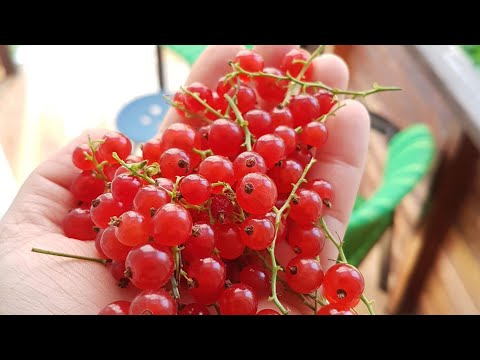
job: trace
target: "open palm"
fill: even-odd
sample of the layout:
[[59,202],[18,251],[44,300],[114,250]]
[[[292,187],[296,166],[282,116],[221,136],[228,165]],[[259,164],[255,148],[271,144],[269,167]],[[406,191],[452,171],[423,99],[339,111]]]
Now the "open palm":
[[[71,162],[72,151],[78,144],[86,142],[86,133],[72,142],[38,167],[26,180],[9,210],[0,223],[0,314],[95,314],[108,303],[117,300],[131,300],[137,292],[131,286],[126,289],[119,288],[110,274],[99,264],[78,260],[53,257],[31,253],[31,247],[37,247],[68,253],[96,257],[96,250],[91,241],[72,240],[64,236],[61,224],[66,213],[75,206],[75,201],[68,189],[72,180],[78,172]],[[369,124],[368,113],[360,103],[347,99],[346,105],[337,112],[336,117],[327,122],[329,140],[317,155],[317,161],[307,178],[320,177],[332,183],[336,192],[334,206],[327,211],[325,218],[332,232],[343,237],[353,206],[362,174],[367,151]],[[242,46],[209,46],[193,67],[187,83],[198,81],[212,88],[223,74],[229,71],[227,61],[233,59]],[[348,70],[344,62],[334,55],[322,55],[314,60],[314,80],[319,80],[332,87],[346,88],[348,84]],[[264,57],[265,66],[279,66],[281,59],[295,45],[262,45],[254,49]],[[331,259],[336,257],[336,249],[328,241],[320,257],[324,271],[334,263]],[[281,242],[276,249],[280,262],[292,254],[285,242]],[[305,310],[292,299],[285,297],[284,302],[294,313]],[[175,111],[170,111],[161,129],[180,119]],[[274,304],[263,298],[258,308],[274,308]],[[89,132],[92,138],[100,138],[105,131],[95,130]]]

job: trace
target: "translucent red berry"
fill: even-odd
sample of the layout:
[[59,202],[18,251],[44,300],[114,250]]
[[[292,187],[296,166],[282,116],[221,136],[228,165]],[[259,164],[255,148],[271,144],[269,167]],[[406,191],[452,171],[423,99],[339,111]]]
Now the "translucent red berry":
[[263,110],[259,109],[253,109],[244,114],[244,120],[248,122],[248,127],[251,133],[257,138],[263,135],[270,133],[274,131],[271,115],[267,112]]
[[300,134],[300,139],[303,144],[314,147],[320,147],[325,144],[328,138],[328,133],[327,128],[324,123],[319,122],[315,121],[316,122],[311,122],[305,125],[302,130]]
[[272,134],[268,134],[262,136],[256,141],[254,146],[254,150],[262,156],[265,161],[267,168],[271,168],[278,162],[284,158],[286,154],[285,144],[282,138],[276,135]]
[[190,293],[198,303],[205,305],[214,304],[223,291],[226,277],[226,270],[224,264],[217,258],[208,257],[206,258],[196,260],[191,263],[188,268],[188,276],[191,278],[193,282],[190,286]]
[[240,282],[245,284],[251,286],[256,293],[259,297],[266,296],[271,293],[270,277],[268,273],[265,269],[260,266],[256,265],[247,265],[240,271]]
[[324,287],[324,294],[329,302],[341,304],[353,308],[358,304],[360,297],[363,293],[364,289],[364,278],[360,271],[351,265],[342,263],[334,264],[325,274]]
[[309,180],[305,187],[316,192],[319,195],[323,202],[327,207],[331,207],[334,200],[334,190],[332,185],[327,180],[320,179]]
[[236,180],[239,180],[247,174],[256,172],[265,174],[267,171],[266,165],[264,159],[258,153],[251,151],[245,151],[238,155],[234,161],[233,160],[233,165],[235,177]]
[[118,221],[114,224],[116,228],[115,233],[118,240],[122,243],[130,247],[139,245],[145,243],[149,241],[150,233],[150,217],[145,219],[142,215],[135,211],[127,211],[121,215]]
[[115,131],[111,131],[104,135],[102,139],[103,143],[100,144],[98,148],[99,155],[105,160],[113,164],[118,162],[112,157],[112,153],[116,152],[119,158],[123,160],[127,158],[130,154],[132,150],[132,144],[130,140],[123,134]]
[[265,175],[260,173],[251,173],[243,177],[239,182],[236,189],[236,198],[238,203],[242,208],[244,210],[253,215],[261,215],[271,210],[277,199],[277,189],[275,184],[272,179]]
[[[235,58],[234,62],[238,64],[242,69],[248,72],[259,72],[263,70],[264,65],[264,61],[261,55],[251,50],[243,50],[238,52]],[[248,75],[240,74],[240,78],[244,81],[248,81],[249,79]]]
[[72,161],[75,166],[81,170],[92,170],[94,169],[94,165],[92,161],[87,159],[85,153],[87,153],[87,155],[92,156],[92,152],[88,144],[82,144],[77,146],[74,150],[72,154]]
[[222,315],[255,315],[257,310],[258,304],[257,296],[254,291],[249,285],[241,284],[235,284],[224,291],[218,300],[218,304]]
[[206,306],[196,303],[192,303],[184,306],[183,309],[178,311],[178,315],[210,315],[210,312]]
[[321,199],[316,192],[310,190],[300,189],[295,195],[291,202],[291,209],[289,215],[289,217],[297,223],[303,225],[309,224],[318,219],[322,214],[322,210],[323,208]]
[[91,219],[89,209],[75,208],[68,213],[63,220],[63,228],[65,236],[76,239],[81,240],[91,240],[96,239],[97,233],[94,229],[95,225]]
[[130,308],[129,315],[176,315],[177,311],[175,302],[170,294],[166,291],[162,289],[156,290],[146,290],[137,295],[132,301]]
[[237,225],[229,223],[224,224],[216,223],[213,228],[215,236],[215,245],[222,259],[235,259],[241,256],[244,252],[245,246],[241,239],[240,229]]
[[294,160],[288,159],[289,160],[282,161],[278,164],[272,167],[268,172],[268,174],[275,183],[277,187],[278,192],[284,194],[290,194],[293,188],[293,186],[299,180],[303,173],[304,168],[300,163]]
[[105,182],[101,179],[96,177],[94,173],[90,171],[84,171],[74,178],[70,187],[70,190],[75,199],[84,202],[89,202],[91,201],[103,193],[105,189]]
[[128,254],[132,247],[122,244],[124,243],[119,242],[115,234],[115,227],[110,226],[103,231],[102,236],[100,240],[100,245],[105,255],[109,258],[120,262],[124,262]]
[[189,238],[185,243],[182,251],[182,255],[186,261],[190,263],[196,259],[206,258],[211,256],[213,251],[215,247],[215,237],[214,232],[212,228],[209,224],[203,223],[195,224],[192,228],[191,236]]
[[250,217],[243,221],[241,225],[241,238],[243,243],[249,248],[255,250],[263,250],[267,248],[272,242],[274,238],[275,230],[274,225],[268,218],[262,217],[258,218],[254,218]]
[[325,243],[325,236],[322,230],[316,226],[311,224],[307,225],[299,225],[293,221],[289,227],[288,241],[292,249],[296,253],[303,256],[313,258],[319,255],[323,248]]
[[131,304],[129,301],[116,301],[109,304],[102,309],[98,314],[99,315],[128,315]]
[[294,127],[303,126],[312,121],[320,117],[320,107],[316,98],[310,95],[304,94],[300,94],[292,97],[288,106],[291,112],[293,119],[294,123]]
[[324,274],[321,266],[319,262],[312,258],[308,258],[301,256],[297,256],[288,263],[286,267],[286,281],[290,288],[295,291],[302,294],[307,294],[312,292],[319,288],[324,280]]
[[118,175],[114,178],[111,184],[111,192],[113,197],[118,201],[123,203],[128,207],[132,205],[135,197],[138,192],[142,187],[142,182],[136,177],[126,173]]
[[185,208],[178,204],[170,203],[160,208],[152,220],[153,230],[153,235],[156,241],[161,244],[167,246],[176,246],[185,242],[190,236],[192,229],[192,221],[190,213]]
[[[197,82],[185,87],[188,91],[195,94],[208,103],[211,103],[212,99],[212,91],[207,87],[203,84]],[[184,104],[187,110],[191,112],[195,113],[204,112],[205,108],[199,101],[189,94],[185,93],[184,96]]]
[[148,185],[139,190],[136,195],[133,202],[134,209],[146,219],[150,220],[158,209],[170,201],[170,198],[166,191],[154,185]]
[[[257,92],[261,98],[268,102],[275,102],[280,103],[284,98],[286,94],[289,82],[286,80],[282,80],[278,81],[277,79],[269,77],[265,77],[255,77],[254,81],[256,86]],[[284,74],[278,69],[271,67],[267,67],[263,69],[263,73],[271,74],[277,76],[284,76]]]
[[90,214],[91,218],[95,225],[103,229],[108,227],[110,221],[112,217],[117,217],[127,210],[127,207],[122,203],[113,198],[112,193],[104,193],[93,200],[91,206],[90,210]]
[[[225,182],[231,185],[235,182],[234,175],[233,165],[230,160],[225,157],[221,156],[214,155],[207,158],[201,162],[197,173],[201,175],[205,178],[212,184],[216,182]],[[222,186],[212,187],[212,193],[218,193],[222,191]]]
[[190,170],[190,158],[187,153],[183,150],[176,148],[170,148],[163,153],[160,159],[159,165],[160,165],[161,176],[174,181],[176,180],[176,176],[184,176],[188,174]]
[[158,289],[167,283],[173,274],[174,268],[174,260],[170,249],[157,243],[152,242],[135,247],[130,250],[125,261],[125,274],[136,287],[143,290],[151,289],[152,290]]
[[188,203],[194,205],[198,205],[202,204],[207,201],[210,197],[211,193],[211,187],[209,182],[203,176],[196,174],[190,174],[181,180],[180,185],[180,190],[183,197]]
[[292,114],[288,108],[280,105],[279,105],[275,107],[270,111],[272,122],[272,124],[274,129],[278,127],[279,126],[286,126],[291,128],[294,126]]
[[235,158],[241,151],[241,146],[244,141],[244,133],[240,126],[230,120],[222,119],[218,119],[211,124],[208,136],[208,140],[210,147],[214,154],[231,158]]
[[[292,49],[285,55],[282,61],[280,68],[283,72],[288,73],[292,76],[296,78],[299,74],[304,66],[305,62],[309,59],[310,55],[306,51],[302,49]],[[313,64],[309,64],[309,65],[302,78],[303,80],[308,81],[312,80],[313,72]]]

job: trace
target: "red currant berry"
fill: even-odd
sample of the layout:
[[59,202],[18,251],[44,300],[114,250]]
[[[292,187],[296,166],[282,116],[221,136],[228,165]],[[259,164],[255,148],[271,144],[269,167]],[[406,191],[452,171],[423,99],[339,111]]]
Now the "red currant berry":
[[159,178],[155,180],[156,186],[160,188],[161,189],[168,191],[173,191],[174,185],[173,181],[169,179],[165,178]]
[[129,301],[116,301],[109,304],[102,309],[98,314],[99,315],[128,315],[131,304]]
[[247,112],[244,116],[244,120],[248,122],[248,127],[251,133],[257,138],[263,135],[273,132],[273,126],[272,119],[269,113],[263,110],[259,109],[254,109]]
[[[212,103],[212,91],[207,87],[203,84],[196,82],[186,87],[186,89],[192,93],[196,94],[203,100],[208,103]],[[184,96],[184,100],[185,108],[189,111],[193,113],[199,113],[204,111],[205,107],[200,102],[190,95],[185,93]]]
[[124,173],[119,175],[114,178],[111,184],[111,192],[113,197],[118,201],[124,203],[128,207],[132,205],[135,197],[138,192],[142,187],[142,182],[137,178],[128,174]]
[[124,262],[131,248],[130,246],[127,246],[119,242],[115,234],[115,227],[110,226],[104,230],[100,241],[100,245],[105,255],[109,258],[120,262]]
[[255,315],[257,310],[258,304],[257,296],[254,291],[250,286],[243,284],[234,284],[229,288],[224,291],[218,300],[218,304],[222,315]]
[[170,294],[166,291],[162,289],[156,290],[146,290],[137,295],[132,301],[130,308],[129,315],[176,315],[177,311],[175,302]]
[[305,257],[313,258],[319,255],[323,248],[325,243],[325,235],[321,229],[311,224],[307,225],[299,225],[292,221],[289,228],[288,241],[291,247],[296,253]]
[[198,132],[193,128],[189,125],[181,123],[174,123],[167,128],[163,134],[161,141],[161,147],[164,149],[177,148],[185,151],[189,156],[191,160],[191,167],[194,168],[200,161],[200,156],[194,152],[193,153],[193,148],[200,149],[201,147],[201,138]]
[[116,229],[115,233],[118,240],[125,245],[132,247],[145,243],[149,241],[150,231],[150,222],[146,220],[143,216],[138,213],[134,211],[127,211],[120,216]]
[[109,257],[105,255],[101,247],[101,238],[104,230],[98,228],[94,228],[96,229],[95,231],[99,230],[97,234],[96,233],[95,243],[95,247],[100,257],[105,259]]
[[90,202],[104,192],[105,188],[105,182],[101,179],[97,178],[93,172],[89,171],[84,171],[75,177],[70,187],[70,190],[73,196],[78,200],[84,202]]
[[171,251],[166,247],[156,243],[152,242],[135,247],[130,250],[125,261],[126,270],[124,275],[138,288],[144,290],[150,289],[154,290],[164,286],[174,273],[174,260]]
[[256,215],[261,215],[271,210],[277,199],[277,189],[272,179],[265,175],[260,173],[251,173],[243,177],[237,185],[236,196],[237,201],[241,208],[251,214]]
[[240,126],[230,120],[220,119],[213,122],[210,126],[208,137],[208,141],[211,149],[216,155],[225,156],[233,159],[237,155],[241,152],[241,146],[244,141],[244,133]]
[[303,126],[312,121],[316,119],[320,116],[320,107],[316,98],[310,95],[300,94],[292,97],[288,106],[292,114],[293,119],[294,123],[294,127]]
[[274,129],[278,127],[279,126],[286,126],[292,128],[294,127],[293,119],[292,115],[288,107],[284,107],[280,105],[279,105],[275,107],[270,111],[272,122],[272,124]]
[[[286,80],[278,80],[274,78],[261,76],[262,77],[255,77],[254,80],[256,87],[258,93],[261,98],[268,102],[273,102],[280,103],[284,98],[286,94],[289,82]],[[278,69],[270,67],[267,67],[263,69],[264,74],[265,73],[277,76],[284,76],[284,74]]]
[[142,151],[142,155],[145,160],[148,160],[149,164],[156,162],[158,163],[163,152],[162,146],[161,145],[161,141],[158,139],[152,139],[144,143],[141,147]]
[[[259,72],[263,70],[264,65],[264,61],[261,55],[251,50],[243,50],[238,52],[235,58],[235,62],[240,66],[240,68],[248,72]],[[240,74],[239,76],[242,81],[249,81],[249,76],[244,74]]]
[[[286,221],[282,216],[279,226],[278,230],[276,243],[278,244],[280,241],[284,240],[287,234],[287,223]],[[276,214],[272,211],[269,212],[265,214],[266,219],[267,218],[273,223],[271,224],[275,224],[276,220]],[[283,205],[283,203],[280,207],[277,200],[277,204],[276,206],[279,210]]]
[[112,276],[116,281],[118,286],[122,288],[126,288],[127,287],[129,283],[129,278],[128,280],[125,276],[125,262],[116,261],[112,261],[110,264],[109,268],[111,272]]
[[302,256],[297,256],[289,262],[286,268],[286,279],[287,283],[291,289],[301,294],[307,294],[313,292],[321,286],[324,279],[324,274],[321,266],[319,262],[312,258],[306,258]]
[[210,313],[208,309],[205,305],[203,305],[196,303],[192,303],[187,305],[183,308],[184,309],[178,311],[178,315],[210,315]]
[[[280,68],[283,72],[288,73],[293,77],[297,78],[299,74],[304,66],[305,62],[309,59],[310,55],[306,51],[302,49],[292,49],[285,55],[282,61]],[[303,80],[308,81],[312,80],[313,72],[313,64],[309,64],[309,65],[302,78]]]
[[265,269],[257,265],[247,265],[240,271],[240,282],[245,284],[251,286],[256,293],[259,297],[263,296],[267,296],[271,291],[270,279],[269,275]]
[[198,205],[202,204],[210,198],[211,192],[211,187],[209,182],[203,176],[196,174],[190,174],[181,180],[179,187],[182,195],[185,200],[190,204],[194,205]]
[[217,84],[216,91],[219,96],[219,97],[223,98],[225,94],[227,94],[232,87],[232,85],[237,84],[237,83],[236,79],[231,79],[227,80],[225,76],[224,76],[219,79],[219,80]]
[[63,221],[63,229],[66,237],[82,240],[91,240],[96,239],[97,233],[94,229],[95,225],[91,219],[89,209],[76,208],[70,211],[65,217]]
[[355,310],[349,307],[342,304],[334,303],[333,304],[329,304],[322,307],[320,309],[317,313],[317,315],[358,315]]
[[295,151],[297,144],[297,135],[294,129],[293,128],[282,125],[281,125],[274,129],[274,134],[281,138],[284,141],[285,145],[285,154],[288,155]]
[[117,217],[127,210],[127,207],[122,203],[114,199],[111,193],[104,193],[96,198],[92,203],[90,210],[90,215],[95,225],[103,229],[107,228],[112,217]]
[[300,134],[300,138],[301,142],[309,146],[316,147],[320,147],[325,144],[328,138],[328,133],[327,128],[324,123],[318,122],[311,122],[304,126]]
[[185,244],[183,249],[182,254],[185,260],[190,263],[196,259],[205,258],[211,256],[213,251],[215,247],[215,235],[213,230],[211,226],[205,223],[202,223],[193,225],[191,235]]
[[307,147],[306,145],[298,144],[297,144],[296,148],[290,155],[289,153],[289,158],[298,161],[302,166],[306,166],[311,160],[313,156],[311,152]]
[[[183,108],[184,106],[185,108],[185,94],[181,91],[177,91],[174,95],[172,100],[174,104]],[[176,107],[174,107],[176,112],[182,117],[186,116],[185,115],[185,112]]]
[[267,168],[273,167],[274,165],[285,157],[286,151],[285,144],[282,138],[276,135],[271,134],[267,134],[262,136],[256,141],[254,146],[254,150],[264,158]]
[[245,245],[251,249],[256,250],[263,250],[267,248],[272,242],[274,237],[275,231],[274,224],[267,218],[254,218],[250,217],[243,221],[241,225],[241,237],[242,241]]
[[[233,165],[230,160],[225,157],[221,156],[214,155],[207,158],[201,162],[197,173],[205,178],[210,182],[210,184],[217,182],[225,182],[231,185],[235,182],[234,175]],[[222,186],[217,186],[212,188],[212,193],[217,194],[222,191]]]
[[170,148],[163,153],[161,157],[159,162],[161,174],[162,176],[171,180],[176,180],[176,176],[184,176],[189,173],[190,163],[190,158],[185,151],[177,148]]
[[[236,104],[240,112],[243,114],[250,110],[254,109],[257,103],[255,92],[252,88],[246,85],[242,84],[241,85],[234,87],[229,90],[228,94],[232,99],[236,95]],[[236,119],[235,114],[231,110],[231,118]],[[238,91],[237,89],[238,86]]]
[[360,271],[350,264],[339,263],[334,265],[326,272],[325,276],[324,287],[323,287],[325,296],[329,302],[340,304],[353,308],[357,305],[364,290],[364,278]]
[[293,188],[293,185],[296,184],[302,175],[304,170],[301,164],[294,160],[288,159],[290,160],[281,161],[280,165],[272,167],[268,172],[268,174],[275,183],[277,187],[278,192],[282,194],[290,194]]
[[329,113],[333,106],[337,105],[337,101],[333,99],[333,95],[323,90],[319,91],[313,95],[317,100],[320,106],[320,115],[318,116],[322,116]]
[[100,144],[98,148],[99,155],[105,160],[112,164],[116,164],[117,162],[112,156],[113,151],[114,153],[115,151],[120,159],[125,160],[130,154],[132,150],[132,144],[130,140],[123,134],[115,131],[111,131],[102,137],[103,143]]
[[266,165],[264,160],[258,153],[250,151],[245,151],[238,155],[236,159],[233,161],[233,165],[235,177],[235,180],[239,180],[247,174],[255,172],[265,174],[267,171]]
[[88,144],[81,144],[75,148],[72,154],[72,161],[75,166],[81,170],[92,170],[94,169],[94,165],[92,161],[87,159],[86,154],[90,156],[92,156],[92,152]]
[[222,292],[224,288],[226,276],[226,270],[224,265],[219,259],[208,257],[209,258],[197,259],[191,263],[188,268],[188,276],[194,281],[190,286],[190,292],[191,294],[197,302],[204,305],[214,304]]
[[302,225],[306,225],[311,223],[319,218],[322,214],[322,210],[323,208],[321,199],[316,192],[309,190],[301,189],[295,195],[291,202],[291,210],[288,216],[298,224]]
[[104,174],[109,182],[113,181],[116,175],[116,173],[120,168],[129,171],[123,167],[119,164],[118,163],[116,164],[106,164],[103,168],[103,170]]
[[224,224],[218,223],[214,225],[215,241],[215,245],[219,252],[222,259],[229,259],[227,260],[235,259],[239,257],[243,254],[245,247],[241,239],[240,230],[237,225],[228,223]]
[[192,221],[190,213],[185,208],[180,205],[172,203],[169,203],[160,208],[152,220],[153,228],[153,235],[156,241],[165,246],[177,246],[185,242],[191,234],[192,228]]
[[147,185],[138,191],[134,199],[133,204],[135,211],[142,215],[145,219],[149,221],[153,216],[158,209],[170,201],[170,198],[165,190],[161,189],[154,185]]
[[330,208],[334,200],[334,192],[333,187],[327,180],[320,179],[309,180],[305,187],[310,190],[315,191],[320,197],[325,205]]
[[198,129],[198,132],[201,139],[201,150],[205,150],[210,148],[208,140],[208,134],[210,129],[210,125],[206,125],[208,126],[204,126]]

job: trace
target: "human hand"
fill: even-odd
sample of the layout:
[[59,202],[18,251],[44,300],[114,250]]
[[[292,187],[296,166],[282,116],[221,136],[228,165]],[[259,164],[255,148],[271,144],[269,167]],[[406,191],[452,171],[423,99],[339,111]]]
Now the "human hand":
[[[97,254],[92,242],[73,240],[64,236],[61,223],[66,213],[76,204],[68,189],[73,178],[78,172],[71,162],[72,151],[78,145],[86,142],[86,134],[72,142],[38,167],[25,182],[9,210],[0,223],[0,314],[95,314],[108,303],[118,300],[131,300],[137,291],[131,286],[126,289],[119,288],[109,273],[98,264],[77,260],[44,256],[30,252],[33,246],[61,252],[95,257]],[[366,109],[358,101],[346,100],[345,104],[327,124],[329,135],[328,143],[317,153],[317,160],[307,178],[324,178],[334,186],[336,193],[335,206],[326,211],[325,219],[332,232],[343,238],[353,206],[362,174],[368,145],[369,119]],[[197,81],[214,88],[219,78],[229,70],[227,61],[233,59],[242,46],[209,46],[194,66],[186,83]],[[332,87],[346,88],[348,83],[348,70],[344,62],[334,55],[323,55],[314,60],[314,80],[319,80]],[[294,45],[266,46],[255,47],[265,60],[265,66],[278,66],[283,56]],[[335,263],[331,259],[336,258],[336,249],[327,241],[320,258],[324,270]],[[286,293],[282,301],[293,313],[304,312],[304,307]],[[284,241],[277,245],[277,254],[280,261],[293,253]],[[170,124],[180,120],[175,111],[170,111],[162,125],[162,131]],[[259,309],[275,307],[266,298],[259,303]],[[101,138],[105,131],[97,130],[89,133],[94,138]]]

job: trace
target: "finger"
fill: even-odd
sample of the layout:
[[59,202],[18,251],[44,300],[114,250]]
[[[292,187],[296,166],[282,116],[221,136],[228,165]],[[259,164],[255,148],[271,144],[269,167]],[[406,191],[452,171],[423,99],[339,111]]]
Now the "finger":
[[[347,105],[338,110],[335,117],[329,118],[326,122],[329,138],[324,147],[318,150],[316,157],[318,161],[313,166],[307,179],[321,178],[331,183],[335,192],[335,200],[332,208],[325,211],[325,219],[333,235],[343,239],[357,194],[364,167],[367,153],[370,123],[369,114],[362,104],[353,100],[347,100],[342,103]],[[336,258],[334,245],[327,241],[323,252],[322,265],[326,269],[335,263],[330,260]]]
[[[231,71],[228,61],[233,60],[238,52],[246,48],[242,45],[212,45],[207,47],[192,67],[190,74],[186,80],[186,84],[190,84],[194,82],[199,82],[204,84],[211,89],[215,89],[218,81],[223,75]],[[170,125],[177,122],[182,122],[182,118],[172,107],[166,115],[165,119],[162,123],[159,129],[159,133],[161,133]]]
[[299,45],[257,45],[252,49],[263,57],[264,61],[264,67],[274,67],[279,68],[284,56],[291,50],[299,47]]
[[339,57],[333,54],[326,54],[318,57],[313,60],[313,80],[322,82],[326,85],[335,88],[346,89],[348,85],[349,77],[349,72],[347,64]]

